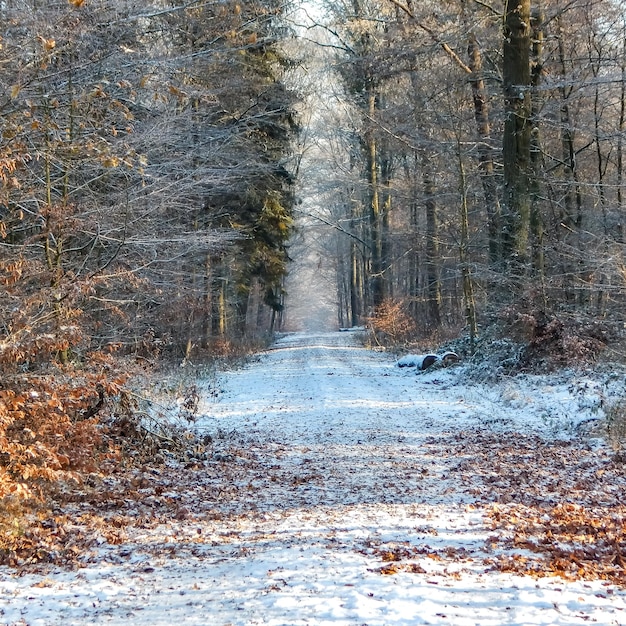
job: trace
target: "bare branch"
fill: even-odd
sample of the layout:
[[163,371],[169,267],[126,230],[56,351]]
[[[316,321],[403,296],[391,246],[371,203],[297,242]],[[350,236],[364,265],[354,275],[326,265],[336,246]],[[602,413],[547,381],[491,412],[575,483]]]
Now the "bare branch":
[[471,68],[463,62],[456,52],[453,51],[448,45],[439,38],[433,30],[418,20],[414,13],[406,6],[397,0],[389,0],[391,3],[404,12],[414,21],[416,25],[427,33],[437,45],[441,46],[446,53],[454,62],[458,67],[468,74],[472,74]]

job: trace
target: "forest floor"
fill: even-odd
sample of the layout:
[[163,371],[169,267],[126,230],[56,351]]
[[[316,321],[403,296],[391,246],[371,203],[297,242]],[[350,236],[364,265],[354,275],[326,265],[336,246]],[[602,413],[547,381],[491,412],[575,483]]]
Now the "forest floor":
[[562,372],[548,376],[519,376],[479,383],[463,365],[419,373],[413,368],[398,368],[392,356],[362,348],[353,333],[288,334],[247,366],[197,381],[198,401],[193,428],[206,439],[207,451],[187,461],[166,456],[96,486],[63,507],[49,523],[66,537],[91,527],[93,540],[82,547],[77,539],[74,566],[0,567],[0,623],[13,626],[106,624],[161,625],[383,625],[626,624],[626,466],[591,426],[600,414],[610,384],[624,385],[623,377],[594,378],[587,372]]

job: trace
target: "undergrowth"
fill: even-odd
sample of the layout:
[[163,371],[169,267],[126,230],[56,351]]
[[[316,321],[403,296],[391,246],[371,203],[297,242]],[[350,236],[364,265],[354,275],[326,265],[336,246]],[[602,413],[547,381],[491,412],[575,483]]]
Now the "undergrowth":
[[[78,346],[64,339],[56,342],[48,337],[45,342],[22,343],[20,356],[15,350],[0,350],[0,564],[14,565],[43,562],[69,564],[92,543],[94,534],[105,533],[96,517],[72,520],[59,513],[65,504],[85,492],[86,482],[122,481],[124,473],[141,466],[159,466],[172,460],[185,462],[207,458],[211,445],[211,435],[197,435],[192,426],[198,414],[200,396],[218,392],[211,365],[178,367],[178,386],[167,394],[168,402],[160,405],[156,395],[144,392],[149,381],[157,378],[155,367],[162,361],[151,364],[145,359],[119,355],[114,351],[83,351],[78,359]],[[222,346],[220,362],[237,362],[251,352],[250,345],[245,350]],[[75,356],[66,363],[59,359],[59,349],[75,349]],[[200,391],[195,384],[200,378],[210,387]]]

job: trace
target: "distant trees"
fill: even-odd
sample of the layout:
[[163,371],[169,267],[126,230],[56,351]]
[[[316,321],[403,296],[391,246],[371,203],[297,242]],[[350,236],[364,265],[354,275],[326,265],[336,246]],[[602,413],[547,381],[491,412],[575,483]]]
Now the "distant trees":
[[577,319],[600,316],[617,332],[624,318],[623,234],[624,33],[626,14],[616,3],[582,0],[564,5],[553,0],[492,3],[455,0],[450,3],[371,0],[360,2],[327,4],[331,32],[336,33],[338,75],[344,77],[344,99],[352,104],[354,124],[350,163],[360,182],[336,180],[346,199],[344,215],[363,244],[341,249],[337,267],[364,276],[362,291],[351,281],[340,279],[342,285],[353,284],[351,296],[340,299],[344,320],[372,315],[384,299],[401,302],[422,329],[433,331],[446,327],[475,326],[473,310],[484,321],[511,303],[516,310]]

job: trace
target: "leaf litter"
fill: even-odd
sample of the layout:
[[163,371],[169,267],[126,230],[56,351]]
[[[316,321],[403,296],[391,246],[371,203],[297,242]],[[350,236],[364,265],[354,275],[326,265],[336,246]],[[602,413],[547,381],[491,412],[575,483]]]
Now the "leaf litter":
[[517,377],[498,382],[476,383],[462,366],[420,374],[396,367],[390,356],[361,348],[352,333],[285,335],[257,361],[241,369],[221,372],[220,395],[210,392],[216,381],[196,381],[193,429],[208,443],[205,453],[185,459],[173,456],[122,471],[113,479],[95,483],[40,526],[58,538],[50,550],[66,550],[68,558],[0,568],[0,624],[138,624],[284,624],[626,624],[624,508],[625,466],[601,437],[578,428],[601,418],[596,385],[588,384],[589,373]]

